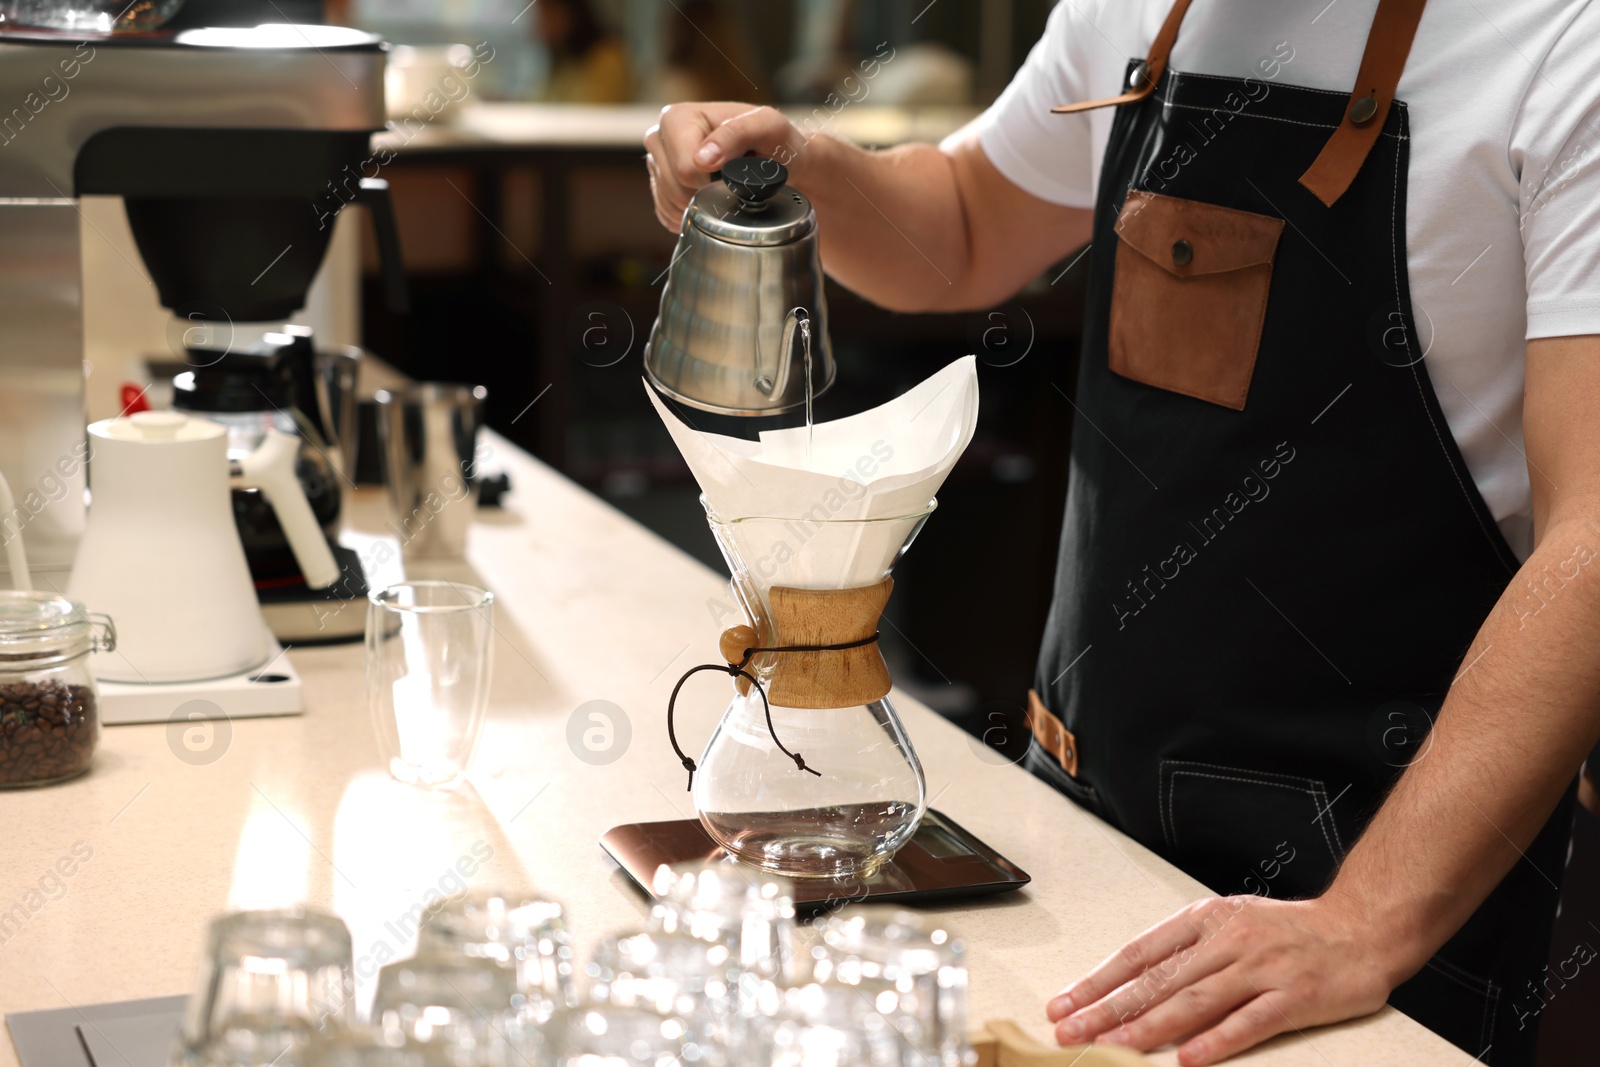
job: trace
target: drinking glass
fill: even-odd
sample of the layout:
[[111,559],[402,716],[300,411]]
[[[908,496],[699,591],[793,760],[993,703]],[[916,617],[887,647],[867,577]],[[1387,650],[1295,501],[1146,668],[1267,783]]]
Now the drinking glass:
[[890,1019],[877,1010],[872,1000],[858,989],[835,982],[813,982],[785,990],[783,1017],[772,1033],[768,1061],[775,1067],[933,1067],[938,1061],[921,1062],[908,1047]]
[[221,1030],[201,1046],[188,1052],[180,1062],[183,1067],[303,1067],[308,1047],[314,1043],[314,1037],[299,1023],[278,1019],[257,1019],[241,1018],[223,1026]]
[[557,1014],[546,1029],[558,1067],[722,1067],[727,1061],[720,1049],[703,1042],[686,1021],[642,1007],[610,1004],[591,1004]]
[[446,898],[432,906],[424,915],[418,934],[418,954],[454,954],[491,960],[514,973],[518,991],[526,998],[527,1008],[535,1022],[545,1022],[557,1010],[577,1003],[572,985],[573,953],[565,928],[563,905],[553,901],[491,890],[474,891],[459,899]]
[[429,786],[451,785],[463,778],[479,737],[485,716],[492,663],[493,594],[476,586],[447,581],[408,581],[370,594],[366,635],[367,698],[381,750],[390,774],[403,782]]
[[314,1032],[346,1027],[354,1020],[354,984],[350,933],[342,919],[300,907],[291,909],[237,912],[219,917],[211,922],[195,994],[189,1000],[180,1039],[179,1058],[195,1062],[243,1064],[259,1059],[263,1063],[304,1046]]
[[729,945],[741,970],[766,980],[782,980],[789,976],[794,950],[795,915],[792,886],[786,879],[729,860],[659,867],[652,881],[652,929],[670,933],[682,931],[699,939]]
[[305,1067],[447,1067],[448,1063],[435,1047],[412,1041],[396,1029],[369,1028],[345,1031],[312,1041],[302,1057]]
[[737,1009],[740,971],[728,946],[704,941],[684,933],[653,933],[612,936],[600,941],[589,967],[591,997],[603,1003],[647,1008],[685,1020],[697,1036],[727,1049],[742,1048],[746,1029]]
[[429,954],[385,965],[380,971],[372,1008],[373,1022],[386,1030],[397,1031],[409,1039],[436,1049],[454,1067],[512,1067],[526,1060],[537,1063],[537,1034],[522,1022],[524,1000],[516,990],[514,973],[491,960]]
[[972,1062],[972,1053],[966,1042],[967,978],[963,945],[946,928],[907,910],[885,905],[849,907],[823,923],[821,943],[812,950],[812,979],[858,991],[861,1000],[889,1019],[918,1063],[933,1067],[963,1067]]

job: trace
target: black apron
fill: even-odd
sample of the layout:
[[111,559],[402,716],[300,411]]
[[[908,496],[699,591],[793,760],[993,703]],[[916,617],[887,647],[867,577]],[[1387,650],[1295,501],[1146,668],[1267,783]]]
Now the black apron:
[[[1431,387],[1409,299],[1405,253],[1408,114],[1393,94],[1422,2],[1382,0],[1355,93],[1169,71],[1165,62],[1186,2],[1179,2],[1146,62],[1132,63],[1103,164],[1057,583],[1037,674],[1030,770],[1218,892],[1303,897],[1320,893],[1410,758],[1426,758],[1427,732],[1475,634],[1518,566],[1462,459]],[[1547,949],[1570,823],[1570,797],[1468,925],[1389,1001],[1485,1063],[1531,1064],[1536,1014],[1527,1010]]]

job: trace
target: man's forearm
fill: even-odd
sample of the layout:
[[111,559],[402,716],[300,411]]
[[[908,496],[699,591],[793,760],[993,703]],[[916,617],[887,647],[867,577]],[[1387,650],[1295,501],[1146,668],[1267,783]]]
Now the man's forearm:
[[795,185],[811,199],[817,213],[824,268],[835,280],[873,302],[897,310],[955,310],[969,306],[969,244],[960,194],[951,160],[934,145],[919,144],[878,151],[864,150],[822,134],[796,147],[789,165]]
[[1429,737],[1343,865],[1328,895],[1345,897],[1388,934],[1397,956],[1385,962],[1395,983],[1415,972],[1468,918],[1532,841],[1600,734],[1600,535],[1586,520],[1572,519],[1551,527],[1480,629]]

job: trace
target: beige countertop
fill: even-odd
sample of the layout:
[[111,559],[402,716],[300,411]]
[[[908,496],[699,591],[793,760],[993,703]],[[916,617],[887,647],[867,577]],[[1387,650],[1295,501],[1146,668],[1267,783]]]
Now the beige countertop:
[[[426,124],[398,125],[374,137],[374,148],[386,147],[403,152],[473,148],[592,149],[641,149],[645,131],[656,122],[661,109],[653,105],[578,105],[498,103],[471,103],[441,111],[439,118]],[[977,115],[977,109],[944,107],[908,108],[846,103],[836,111],[826,107],[782,109],[805,132],[827,132],[858,144],[885,146],[915,141],[936,142]]]
[[[664,701],[678,673],[715,656],[718,606],[729,603],[725,580],[497,437],[489,437],[495,461],[509,469],[515,488],[505,512],[473,528],[467,563],[412,573],[482,582],[498,594],[492,716],[473,768],[474,789],[453,795],[424,792],[390,781],[380,768],[364,703],[361,645],[290,650],[304,681],[306,712],[299,716],[196,727],[108,727],[89,775],[48,789],[0,793],[5,822],[0,908],[14,923],[0,932],[0,1011],[76,1006],[189,991],[207,918],[226,908],[306,901],[342,914],[353,929],[358,974],[369,997],[375,966],[411,951],[411,909],[460,883],[537,887],[565,901],[582,955],[604,934],[641,924],[647,908],[595,841],[617,823],[691,816],[683,775],[663,735]],[[1030,872],[1033,885],[1007,897],[935,909],[968,942],[972,1021],[1009,1017],[1048,1037],[1041,1011],[1048,996],[1141,930],[1203,893],[1201,886],[1017,768],[1005,764],[903,694],[895,698],[926,769],[933,804]],[[1390,1008],[1360,1021],[1281,1038],[1234,1062],[1304,1067],[1472,1063],[1471,1059]],[[566,741],[569,717],[588,700],[612,701],[629,719],[632,739],[616,762],[594,766],[579,759]],[[703,745],[725,697],[709,680],[686,705],[681,735]],[[384,517],[380,497],[367,489],[351,508],[355,528],[377,532]],[[57,883],[49,874],[74,850],[93,854]],[[17,1062],[7,1039],[0,1042],[0,1067]],[[1170,1048],[1151,1057],[1158,1064],[1176,1063]]]

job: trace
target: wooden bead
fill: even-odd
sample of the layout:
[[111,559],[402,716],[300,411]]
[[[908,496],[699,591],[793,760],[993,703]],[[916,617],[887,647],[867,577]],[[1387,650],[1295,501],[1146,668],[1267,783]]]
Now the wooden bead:
[[744,658],[746,650],[760,645],[755,629],[747,625],[738,625],[725,630],[721,635],[719,641],[719,649],[726,663],[739,664]]

